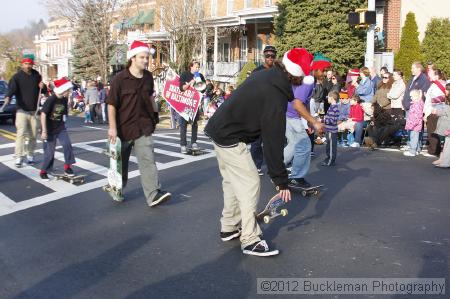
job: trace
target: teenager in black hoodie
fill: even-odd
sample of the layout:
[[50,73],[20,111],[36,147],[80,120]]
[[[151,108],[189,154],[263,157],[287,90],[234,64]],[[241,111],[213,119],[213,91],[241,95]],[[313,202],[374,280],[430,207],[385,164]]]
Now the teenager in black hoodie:
[[[286,115],[287,103],[294,98],[291,84],[298,81],[302,77],[309,73],[309,69],[312,59],[312,55],[304,49],[295,48],[289,51],[283,56],[283,63],[278,62],[270,69],[253,74],[243,82],[215,113],[206,126],[205,133],[213,140],[221,174],[223,178],[224,206],[221,221],[221,240],[227,241],[240,237],[242,253],[260,256],[267,256],[279,254],[278,250],[269,249],[266,241],[259,238],[262,233],[255,218],[260,191],[260,181],[258,172],[247,146],[261,136],[264,145],[263,150],[269,174],[281,198],[285,201],[290,201],[291,195],[288,186],[288,175],[283,162],[283,152],[285,141]],[[294,108],[299,105],[303,105],[298,99],[293,102]]]

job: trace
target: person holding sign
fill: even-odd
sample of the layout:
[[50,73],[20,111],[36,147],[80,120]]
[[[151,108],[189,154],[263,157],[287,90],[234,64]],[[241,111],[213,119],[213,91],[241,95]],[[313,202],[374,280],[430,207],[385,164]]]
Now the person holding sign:
[[[201,92],[205,91],[206,87],[206,81],[203,75],[199,73],[200,65],[198,61],[192,61],[189,65],[189,70],[181,74],[180,79],[180,85],[179,87],[181,92],[184,92],[190,88],[194,88],[198,91]],[[181,153],[187,154],[187,127],[188,121],[186,120],[180,115],[179,121],[180,133],[180,139]],[[198,123],[199,115],[197,112],[191,124],[192,129],[191,136],[191,148],[194,150],[198,150],[199,148],[196,142],[197,140]]]
[[154,98],[154,83],[152,74],[146,69],[149,61],[149,54],[150,50],[148,45],[139,41],[134,41],[127,53],[127,67],[116,75],[112,81],[107,99],[108,108],[109,126],[108,136],[111,143],[115,144],[117,136],[121,139],[122,175],[123,187],[125,187],[128,177],[128,165],[131,152],[134,147],[137,158],[141,177],[141,181],[147,203],[151,208],[171,198],[171,193],[161,190],[154,154],[154,142],[152,136],[159,119]]

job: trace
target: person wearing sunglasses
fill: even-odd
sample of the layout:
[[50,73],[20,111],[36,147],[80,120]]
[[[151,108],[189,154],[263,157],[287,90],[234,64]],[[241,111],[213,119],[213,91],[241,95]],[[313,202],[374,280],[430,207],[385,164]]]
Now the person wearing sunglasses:
[[[261,170],[264,158],[262,146],[262,141],[261,137],[254,141],[251,145],[251,154],[258,171],[258,173],[261,177],[264,173]],[[277,52],[275,46],[268,45],[263,49],[264,59],[264,63],[253,70],[252,74],[259,71],[269,69],[273,67]]]
[[373,103],[377,103],[384,109],[389,111],[390,114],[391,105],[391,103],[388,98],[388,94],[392,87],[394,81],[391,73],[387,72],[382,75],[382,80],[377,87],[376,91],[372,100]]

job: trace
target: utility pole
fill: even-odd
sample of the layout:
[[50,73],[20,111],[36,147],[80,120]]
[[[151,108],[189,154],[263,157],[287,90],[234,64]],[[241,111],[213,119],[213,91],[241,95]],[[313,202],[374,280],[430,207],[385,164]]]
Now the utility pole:
[[[374,66],[374,60],[375,28],[375,24],[371,24],[368,28],[367,33],[366,47],[365,62],[365,66],[370,68]],[[375,0],[368,0],[368,11],[375,11]]]

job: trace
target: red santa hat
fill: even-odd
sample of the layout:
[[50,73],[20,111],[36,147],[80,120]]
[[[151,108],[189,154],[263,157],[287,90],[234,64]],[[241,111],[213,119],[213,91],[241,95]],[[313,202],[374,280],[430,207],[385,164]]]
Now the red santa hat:
[[33,54],[25,54],[24,53],[23,58],[21,62],[22,64],[24,63],[28,63],[33,65],[34,64],[34,60],[35,58]]
[[56,94],[61,94],[68,90],[73,88],[72,82],[68,80],[64,77],[62,77],[62,78],[53,82],[55,87],[53,90]]
[[359,76],[360,72],[360,70],[358,69],[350,69],[348,73],[348,76]]
[[128,51],[127,52],[127,60],[131,59],[133,57],[139,53],[143,52],[150,53],[150,49],[148,45],[140,41],[133,41]]
[[296,77],[300,77],[304,76],[303,84],[314,84],[314,78],[309,75],[311,71],[311,64],[313,60],[313,55],[303,48],[293,48],[285,53],[283,57],[282,61],[287,71],[292,75]]

